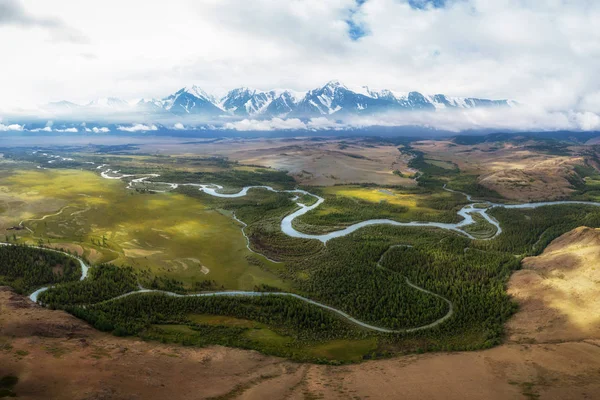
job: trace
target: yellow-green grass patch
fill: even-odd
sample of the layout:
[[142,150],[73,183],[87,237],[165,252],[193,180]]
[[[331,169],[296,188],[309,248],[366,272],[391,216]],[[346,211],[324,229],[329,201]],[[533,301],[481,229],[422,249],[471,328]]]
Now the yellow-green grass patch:
[[324,358],[330,360],[334,360],[346,362],[357,362],[362,360],[364,356],[374,352],[377,348],[377,338],[368,338],[370,339],[355,340],[343,339],[330,341],[307,348],[306,350],[308,354],[315,358]]
[[[180,280],[190,287],[196,282],[208,279],[213,280],[227,289],[251,290],[256,286],[263,284],[289,290],[291,286],[276,275],[282,266],[252,253],[248,248],[239,223],[224,215],[207,207],[201,200],[176,193],[152,194],[142,194],[126,189],[125,182],[104,179],[94,172],[70,170],[53,170],[35,171],[23,170],[0,180],[0,187],[5,187],[6,192],[23,202],[48,202],[56,206],[42,214],[30,212],[27,217],[38,219],[44,215],[57,213],[62,207],[71,206],[68,211],[26,224],[34,233],[20,231],[19,235],[25,235],[30,243],[37,243],[40,239],[45,243],[73,243],[83,247],[85,256],[90,256],[97,262],[111,261],[119,265],[129,265],[141,269],[150,269],[152,273]],[[260,262],[249,262],[249,257],[258,258]],[[74,214],[78,209],[87,211]],[[192,259],[199,262],[187,262]]]
[[454,169],[457,167],[454,163],[447,161],[433,159],[425,158],[425,162],[432,165],[445,169]]
[[393,189],[366,188],[355,186],[335,186],[324,188],[324,192],[328,194],[353,198],[376,203],[384,201],[392,204],[410,207],[417,207],[417,202],[420,196],[413,194],[408,194],[400,193]]
[[[373,203],[379,203],[384,202],[394,205],[408,207],[408,212],[399,214],[399,219],[413,218],[418,213],[433,215],[440,214],[444,212],[428,207],[423,207],[420,203],[433,196],[442,197],[452,197],[451,193],[437,193],[433,194],[427,193],[422,194],[410,193],[404,193],[398,189],[388,188],[368,188],[357,186],[335,186],[331,187],[323,188],[325,194],[337,196],[341,196]],[[314,211],[321,215],[326,215],[332,213],[339,213],[344,211],[333,207],[328,207],[326,200],[324,204]]]
[[281,346],[286,346],[292,343],[293,339],[290,337],[281,335],[269,329],[265,328],[259,329],[253,329],[246,332],[245,334],[247,338],[257,343],[262,347],[267,349],[272,348],[277,348]]
[[190,326],[178,324],[158,324],[156,325],[152,325],[153,328],[157,328],[166,332],[171,333],[186,334],[194,336],[199,334],[198,333],[189,327]]
[[203,325],[220,326],[238,327],[249,328],[264,328],[265,325],[254,321],[232,317],[219,315],[201,314],[191,314],[187,316],[189,320],[195,323]]
[[294,225],[298,230],[308,233],[321,233],[328,232],[353,223],[376,218],[386,218],[395,220],[399,222],[422,221],[447,222],[456,222],[458,218],[456,211],[462,204],[462,196],[440,190],[436,191],[424,190],[417,191],[386,187],[365,187],[357,185],[345,185],[319,188],[319,193],[326,199],[323,204],[294,221]]

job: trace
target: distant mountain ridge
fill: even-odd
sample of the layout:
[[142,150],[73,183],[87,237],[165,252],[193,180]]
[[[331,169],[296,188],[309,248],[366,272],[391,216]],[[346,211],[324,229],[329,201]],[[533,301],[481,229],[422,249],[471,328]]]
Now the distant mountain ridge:
[[74,113],[87,110],[107,110],[137,112],[145,114],[212,117],[229,116],[233,117],[262,119],[275,118],[310,118],[324,116],[343,116],[372,114],[395,111],[434,111],[442,109],[466,109],[486,107],[514,107],[517,103],[511,100],[495,100],[476,98],[450,97],[443,94],[425,95],[415,91],[406,93],[401,93],[386,89],[377,91],[364,87],[352,90],[338,81],[331,81],[323,86],[306,92],[297,92],[292,90],[278,89],[263,91],[244,87],[231,90],[223,97],[219,99],[209,94],[197,86],[185,87],[170,95],[161,99],[144,99],[132,104],[120,99],[112,97],[93,101],[85,105],[79,105],[66,101],[51,103],[46,106],[50,110]]

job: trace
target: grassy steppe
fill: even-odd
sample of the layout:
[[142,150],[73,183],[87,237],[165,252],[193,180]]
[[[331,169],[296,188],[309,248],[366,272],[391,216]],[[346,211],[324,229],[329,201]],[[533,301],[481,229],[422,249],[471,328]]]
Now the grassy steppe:
[[296,228],[305,232],[320,233],[335,230],[348,225],[368,219],[387,218],[402,222],[418,221],[457,222],[461,219],[455,214],[465,203],[465,197],[459,194],[436,189],[409,188],[393,187],[384,188],[361,185],[344,185],[338,186],[315,188],[311,188],[311,191],[325,198],[325,202],[318,208],[302,216],[294,221]]
[[252,289],[257,285],[265,284],[289,290],[289,284],[278,277],[276,272],[283,267],[249,251],[240,224],[218,210],[209,207],[201,201],[178,193],[143,194],[127,189],[122,181],[103,179],[95,172],[72,170],[19,170],[0,180],[0,190],[23,202],[55,204],[53,210],[44,210],[50,215],[44,219],[31,209],[13,213],[10,204],[4,215],[12,215],[14,224],[25,218],[24,225],[34,233],[24,230],[19,232],[22,242],[61,246],[69,242],[73,250],[82,250],[84,255],[94,263],[111,262],[120,265],[130,265],[139,270],[150,270],[150,274],[167,276],[189,285],[209,279],[228,289]]
[[[125,182],[105,180],[93,171],[19,168],[0,175],[0,192],[4,197],[4,216],[16,224],[22,218],[27,229],[14,233],[30,243],[68,244],[96,263],[110,261],[118,265],[132,265],[143,277],[156,275],[181,280],[187,289],[210,280],[228,289],[291,290],[340,309],[363,321],[389,328],[409,328],[428,324],[448,313],[447,303],[408,286],[406,280],[451,300],[454,305],[454,316],[436,328],[405,334],[385,334],[362,330],[331,313],[299,301],[285,298],[169,298],[159,295],[137,295],[84,308],[70,307],[70,311],[100,329],[119,334],[197,346],[217,344],[257,349],[263,352],[310,361],[351,361],[406,352],[488,348],[501,342],[504,324],[516,308],[504,291],[508,277],[519,265],[520,255],[538,252],[555,236],[578,225],[600,226],[600,209],[577,206],[558,206],[551,209],[520,210],[494,209],[489,212],[502,223],[504,233],[491,241],[473,241],[452,232],[435,229],[382,226],[371,226],[323,245],[320,241],[290,238],[280,231],[281,218],[296,208],[289,194],[252,189],[246,197],[230,199],[215,198],[188,186],[171,193],[157,194],[125,189]],[[442,184],[477,194],[491,195],[476,185],[473,177],[421,161],[428,165],[417,189],[350,185],[311,189],[327,199],[323,205],[299,220],[298,230],[319,232],[371,218],[456,222],[456,211],[466,202],[463,195],[443,191]],[[165,180],[223,184],[229,190],[252,184],[269,184],[288,189],[291,182],[280,172],[249,168],[238,174],[239,165],[227,170],[167,171]],[[130,158],[127,172],[164,172],[165,165],[156,160],[152,171],[145,171],[135,163],[149,163],[149,158]],[[233,213],[248,225],[245,229],[252,248],[284,263],[274,263],[248,250],[240,224],[231,218]],[[468,229],[485,237],[492,234],[487,223],[479,221]]]

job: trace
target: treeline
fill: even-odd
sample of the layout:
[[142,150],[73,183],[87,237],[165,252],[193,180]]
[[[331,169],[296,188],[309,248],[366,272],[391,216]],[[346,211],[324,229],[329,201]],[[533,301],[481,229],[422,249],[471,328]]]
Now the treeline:
[[489,210],[488,214],[498,220],[503,231],[495,240],[475,242],[473,246],[481,250],[506,252],[517,255],[538,255],[554,239],[571,230],[581,226],[600,227],[600,207],[596,206],[579,204],[563,204],[527,209],[512,209],[497,207]]
[[251,248],[255,251],[275,260],[286,260],[300,257],[303,258],[320,251],[324,248],[320,242],[313,240],[292,238],[282,232],[280,226],[281,220],[287,215],[297,209],[297,205],[290,199],[295,195],[288,193],[277,193],[261,189],[254,189],[249,191],[246,196],[235,198],[223,198],[215,197],[199,191],[195,188],[187,187],[182,187],[178,190],[190,196],[199,198],[207,205],[216,209],[225,209],[234,213],[237,218],[248,225],[245,229],[246,235],[250,238]]
[[335,229],[335,225],[343,224],[347,224],[359,221],[376,218],[385,218],[393,216],[397,214],[403,214],[409,211],[408,207],[401,205],[397,205],[386,202],[382,202],[376,203],[358,199],[341,196],[326,196],[326,200],[322,207],[333,210],[333,212],[319,213],[319,209],[313,212],[303,215],[299,220],[306,224],[317,226],[322,225],[328,225]]
[[140,279],[142,286],[149,289],[183,294],[207,291],[224,290],[224,286],[219,284],[213,280],[205,280],[197,281],[192,284],[191,288],[187,288],[183,282],[175,279],[164,276],[153,276],[146,279]]
[[310,257],[323,251],[325,246],[319,241],[315,240],[294,238],[287,235],[281,231],[280,223],[281,219],[275,217],[256,222],[245,229],[246,234],[250,238],[251,248],[255,251],[277,261],[286,261]]
[[[294,281],[296,288],[308,297],[340,309],[356,318],[377,326],[400,329],[426,325],[446,315],[449,307],[443,300],[408,286],[405,280],[449,299],[454,304],[454,316],[435,328],[403,335],[385,335],[391,347],[416,340],[420,349],[457,350],[487,348],[500,342],[503,334],[503,325],[516,308],[506,293],[505,286],[511,272],[519,267],[519,258],[514,257],[515,251],[543,248],[549,240],[578,225],[600,226],[600,208],[579,206],[555,206],[551,213],[543,209],[526,210],[497,208],[490,211],[504,226],[504,233],[492,241],[473,241],[453,233],[437,229],[373,226],[362,229],[349,236],[331,241],[310,257],[291,258],[286,264],[285,277]],[[68,307],[72,313],[87,320],[99,329],[122,335],[131,334],[145,336],[150,329],[156,339],[160,337],[152,327],[157,324],[190,324],[188,314],[205,314],[224,315],[261,322],[282,334],[308,341],[379,334],[375,332],[357,330],[332,313],[291,298],[279,297],[202,297],[180,298],[148,294],[131,296],[94,305],[89,295],[85,293],[85,308]],[[288,238],[290,250],[297,250],[302,240]],[[251,342],[226,342],[227,334],[220,343],[252,347]],[[59,298],[56,303],[66,305],[79,303]],[[157,278],[157,287],[165,287],[165,280]],[[406,244],[414,247],[389,247],[396,244]],[[100,301],[109,297],[104,295],[93,299]],[[263,287],[256,289],[270,291],[276,288]],[[252,225],[252,230],[264,222]]]
[[422,187],[431,188],[441,188],[448,177],[456,176],[460,170],[456,169],[446,169],[426,162],[424,153],[411,147],[409,144],[403,147],[398,149],[401,153],[412,156],[411,160],[408,163],[408,167],[418,170],[418,185]]
[[502,199],[502,196],[497,192],[487,188],[477,182],[477,176],[461,174],[459,168],[447,169],[428,163],[425,159],[424,153],[409,146],[398,149],[404,154],[408,154],[414,157],[409,161],[408,166],[419,171],[418,184],[423,187],[432,188],[440,188],[445,184],[451,189],[472,195],[477,198],[483,199],[494,200]]
[[417,207],[429,208],[442,211],[453,211],[449,214],[455,217],[451,220],[443,221],[446,222],[457,222],[459,217],[455,214],[462,208],[462,206],[468,203],[463,195],[459,193],[453,193],[446,191],[439,191],[435,192],[431,192],[428,196],[418,200],[417,203]]
[[503,324],[517,310],[505,291],[505,285],[511,272],[519,268],[520,261],[513,256],[505,253],[479,251],[465,246],[469,242],[448,237],[437,246],[418,244],[413,248],[401,247],[391,249],[382,261],[382,265],[392,271],[406,277],[415,284],[447,298],[453,302],[455,314],[450,320],[439,326],[433,334],[447,339],[461,332],[477,332],[470,344],[473,348],[485,348],[499,343],[503,332]]
[[589,151],[586,155],[589,159],[585,165],[576,165],[574,168],[574,173],[567,177],[570,183],[575,190],[569,197],[573,199],[591,201],[600,201],[600,172],[592,164],[600,165],[600,160],[595,152]]
[[[161,338],[156,325],[183,325],[194,330],[205,329],[212,342],[252,347],[258,345],[239,339],[247,328],[202,327],[192,321],[189,314],[223,315],[261,322],[279,334],[307,342],[341,338],[374,336],[386,341],[386,348],[403,350],[426,349],[460,350],[490,347],[502,341],[504,324],[516,308],[506,293],[506,284],[512,271],[519,268],[520,256],[538,254],[555,238],[578,226],[600,227],[600,207],[567,205],[528,209],[493,208],[488,212],[501,223],[503,233],[490,241],[472,241],[456,233],[433,228],[394,227],[381,225],[364,228],[348,236],[329,241],[325,247],[320,241],[293,238],[281,233],[280,220],[296,208],[290,194],[253,190],[246,197],[225,199],[211,196],[190,187],[180,187],[179,191],[199,198],[211,207],[230,211],[249,225],[245,229],[253,249],[274,259],[287,261],[280,273],[299,293],[344,311],[354,317],[373,325],[395,329],[413,328],[429,324],[448,314],[448,304],[440,298],[413,288],[405,280],[448,299],[453,303],[454,314],[450,319],[432,329],[406,334],[383,334],[357,328],[333,313],[290,297],[193,297],[179,298],[156,294],[139,294],[111,300],[115,297],[136,289],[138,277],[131,268],[105,265],[92,268],[88,280],[59,285],[42,294],[39,300],[54,307],[63,307],[102,330],[121,335]],[[450,188],[470,193],[477,198],[498,198],[498,194],[478,184],[475,176],[468,176],[426,163],[423,153],[407,148],[414,157],[411,164],[422,172],[417,191],[429,195],[418,203],[419,208],[430,208],[441,212],[420,215],[412,209],[383,202],[375,203],[335,196],[327,197],[324,207],[332,206],[321,215],[318,209],[298,220],[300,231],[307,231],[309,224],[320,229],[376,218],[455,221],[456,211],[466,201],[462,195],[442,192],[442,185],[447,182]],[[169,172],[157,179],[163,181],[205,183],[212,182],[233,188],[251,185],[272,185],[280,188],[291,187],[292,183],[285,173],[269,170],[257,171],[233,171],[204,173]],[[187,288],[177,280],[140,273],[141,282],[146,287],[185,294]],[[207,281],[199,282],[192,291],[219,290],[219,282]],[[43,285],[57,278],[46,275],[57,265],[49,262],[39,275]],[[274,287],[256,284],[255,291],[279,291]],[[17,276],[12,280],[25,282],[24,271],[20,276],[13,271],[1,276]],[[0,272],[6,265],[0,257]],[[581,170],[579,176],[593,172]],[[409,245],[413,247],[390,247],[394,245]]]
[[198,188],[182,186],[176,190],[192,197],[200,198],[204,204],[219,209],[225,209],[234,212],[237,217],[248,224],[270,218],[276,218],[280,219],[297,208],[296,204],[291,199],[295,195],[288,193],[278,193],[259,188],[249,190],[246,196],[234,198],[223,198],[210,195],[198,190]]
[[135,290],[138,288],[136,275],[132,267],[120,267],[110,264],[104,264],[99,266],[94,267],[89,270],[87,279],[82,281],[66,283],[49,289],[40,295],[39,300],[42,303],[52,307],[61,308],[70,305],[78,304],[82,305],[98,303]]
[[302,340],[315,340],[335,338],[346,336],[350,333],[351,328],[331,313],[291,297],[271,296],[241,297],[232,296],[228,297],[215,296],[178,298],[156,293],[148,293],[129,296],[116,300],[90,306],[85,308],[77,307],[68,308],[69,312],[87,321],[99,330],[115,332],[120,335],[137,335],[154,324],[192,323],[188,316],[192,314],[204,314],[223,315],[257,321],[268,325],[280,333]]
[[252,186],[267,185],[282,189],[293,189],[296,185],[295,180],[284,171],[269,169],[257,169],[252,171],[233,169],[221,171],[209,172],[195,172],[179,171],[170,169],[162,172],[160,177],[150,179],[147,181],[183,183],[197,183],[208,184],[213,183],[221,185],[227,188],[231,188],[240,189],[245,186]]
[[53,284],[78,280],[81,276],[81,268],[78,261],[64,254],[54,251],[39,249],[21,245],[0,245],[0,285],[5,285],[13,287],[20,294],[28,293],[41,286],[48,284]]
[[384,201],[378,203],[344,196],[323,194],[325,201],[320,207],[294,220],[293,224],[297,230],[307,233],[321,233],[333,231],[345,226],[371,219],[391,219],[400,222],[409,222],[414,221],[451,223],[460,221],[457,212],[465,203],[463,195],[438,191],[428,191],[430,195],[417,198],[417,209],[402,205],[398,205]]
[[[478,250],[472,247],[476,242],[453,233],[436,229],[397,227],[380,225],[364,228],[351,235],[328,242],[325,252],[301,261],[287,263],[296,273],[296,284],[311,297],[343,310],[356,318],[375,325],[393,328],[409,328],[428,324],[444,316],[448,310],[447,304],[437,297],[419,291],[405,284],[406,277],[414,284],[449,299],[454,305],[454,314],[450,319],[434,328],[405,335],[418,340],[420,348],[451,350],[485,348],[500,342],[503,332],[503,325],[515,310],[515,306],[506,294],[505,286],[510,273],[519,267],[519,259],[508,253]],[[399,342],[396,334],[396,339],[390,338],[391,346]],[[412,247],[389,247],[400,244]],[[379,260],[383,268],[376,267]]]
[[413,288],[406,284],[405,277],[400,274],[391,274],[377,266],[378,260],[394,242],[394,236],[402,232],[402,244],[412,244],[433,236],[439,239],[446,237],[431,230],[420,228],[396,228],[382,225],[364,228],[349,236],[329,241],[324,252],[303,260],[289,263],[290,268],[295,270],[296,282],[302,291],[308,293],[310,297],[340,309],[358,319],[377,326],[393,329],[405,329],[426,325],[444,316],[448,311],[448,305],[441,299]]
[[453,178],[447,183],[447,187],[450,189],[469,194],[475,199],[481,199],[494,201],[498,201],[504,198],[497,192],[482,185],[477,182],[478,177],[474,175],[468,175],[460,174]]
[[177,293],[182,294],[187,293],[187,290],[182,282],[175,279],[162,276],[154,276],[153,278],[143,282],[143,287],[155,290],[159,290]]
[[461,229],[468,233],[472,236],[477,239],[488,239],[493,237],[498,231],[497,227],[487,221],[484,217],[477,213],[473,213],[472,215],[474,223],[465,226]]

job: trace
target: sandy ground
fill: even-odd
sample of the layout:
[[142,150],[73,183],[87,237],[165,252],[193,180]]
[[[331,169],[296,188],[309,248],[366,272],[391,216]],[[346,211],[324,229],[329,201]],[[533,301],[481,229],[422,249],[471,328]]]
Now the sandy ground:
[[225,399],[490,399],[600,399],[600,311],[598,301],[600,242],[600,230],[579,228],[555,240],[541,256],[525,259],[525,269],[516,273],[510,280],[509,291],[521,305],[521,310],[508,324],[508,339],[506,344],[486,351],[408,356],[341,367],[300,364],[250,351],[217,347],[199,349],[142,342],[132,339],[114,337],[94,331],[84,323],[65,313],[42,308],[5,288],[0,288],[0,377],[12,374],[20,378],[15,390],[20,399],[202,399],[221,396]]
[[486,351],[465,353],[417,355],[340,367],[299,364],[249,351],[216,347],[196,349],[116,338],[96,332],[79,321],[59,311],[51,311],[29,304],[26,299],[5,290],[0,292],[1,326],[0,376],[11,374],[20,377],[15,391],[21,399],[201,399],[219,396],[234,399],[367,399],[524,399],[524,393],[540,394],[542,399],[594,399],[600,388],[600,345],[583,342],[542,345],[510,344]]
[[535,143],[529,142],[518,145],[507,143],[486,143],[475,145],[464,146],[445,141],[423,141],[412,144],[414,147],[426,153],[430,157],[456,163],[463,172],[479,175],[479,183],[488,188],[495,190],[506,198],[521,201],[537,201],[559,199],[566,197],[573,191],[567,177],[572,174],[575,166],[583,163],[583,157],[577,156],[560,156],[531,151],[525,147]]
[[225,139],[215,142],[180,145],[174,144],[146,145],[140,148],[141,152],[211,156],[221,156],[246,164],[266,166],[277,169],[288,171],[299,183],[307,185],[331,185],[345,183],[376,183],[382,185],[414,185],[415,181],[392,174],[395,169],[407,174],[416,172],[407,167],[408,158],[400,153],[395,146],[365,143],[359,139],[346,139],[316,140],[287,138],[285,139]]
[[546,342],[571,340],[600,339],[600,230],[580,227],[553,241],[539,257],[526,258],[523,262],[523,269],[512,275],[509,286],[509,293],[520,303],[520,312],[508,323],[509,340],[516,342]]

